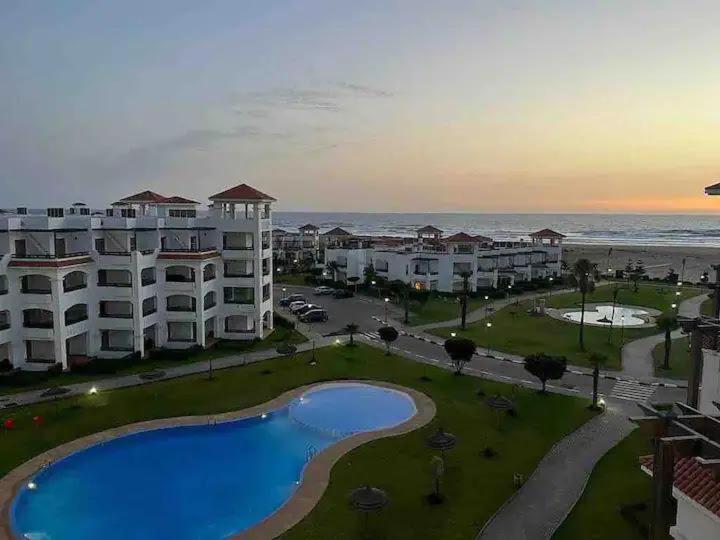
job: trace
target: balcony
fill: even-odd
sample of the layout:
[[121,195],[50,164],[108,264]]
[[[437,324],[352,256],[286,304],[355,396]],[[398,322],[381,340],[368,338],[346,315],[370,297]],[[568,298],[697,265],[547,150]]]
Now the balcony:
[[98,317],[105,318],[111,318],[128,319],[132,319],[133,316],[132,313],[117,312],[109,312],[102,309]]
[[175,306],[168,305],[166,309],[166,311],[171,312],[194,312],[196,307],[192,306],[185,306],[181,305]]
[[147,286],[155,284],[157,281],[155,277],[151,277],[153,278],[143,278],[141,281],[141,285],[143,286]]
[[154,306],[150,308],[143,308],[143,313],[142,311],[143,317],[146,317],[153,314],[157,312],[157,307]]
[[194,276],[189,276],[181,274],[171,274],[166,276],[166,282],[175,283],[192,283],[195,281]]
[[65,319],[65,325],[68,326],[87,320],[88,320],[88,315],[86,314],[76,314],[78,315],[66,316]]
[[130,256],[132,252],[128,251],[115,251],[103,250],[99,250],[98,253],[102,256]]
[[78,251],[80,252],[75,252],[56,254],[52,253],[32,254],[19,254],[17,253],[12,255],[12,259],[39,260],[50,260],[65,259],[81,257],[85,256],[89,256],[89,251]]
[[193,247],[189,248],[173,247],[164,247],[159,250],[163,253],[186,253],[190,254],[197,253],[203,253],[217,250],[216,249],[216,246],[209,246],[205,247]]
[[225,271],[224,273],[224,277],[229,278],[253,278],[254,276],[254,272],[246,273],[239,272]]

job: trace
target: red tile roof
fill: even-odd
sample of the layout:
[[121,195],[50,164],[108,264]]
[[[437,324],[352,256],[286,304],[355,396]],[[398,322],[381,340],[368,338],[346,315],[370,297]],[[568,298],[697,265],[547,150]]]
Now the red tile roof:
[[179,196],[172,196],[164,199],[161,203],[168,204],[191,204],[195,205],[200,204],[199,202],[192,200]]
[[241,201],[275,201],[276,199],[244,183],[216,194],[209,197],[210,200]]
[[[674,468],[674,487],[691,499],[704,507],[716,516],[720,517],[720,480],[714,479],[712,470],[708,467],[703,467],[696,457],[676,458]],[[641,466],[651,473],[653,468],[653,456],[645,456],[640,458]]]
[[458,243],[476,243],[480,241],[477,237],[472,236],[464,232],[460,232],[445,238],[445,242]]
[[545,238],[565,238],[565,235],[562,234],[550,229],[546,228],[539,231],[530,234],[530,237]]
[[312,224],[307,224],[299,228],[299,230],[318,230],[320,229],[316,226]]
[[112,204],[120,204],[143,203],[160,203],[165,201],[167,198],[155,192],[148,190],[142,192],[123,198]]
[[442,233],[443,231],[431,225],[427,225],[418,229],[416,232],[421,233]]
[[324,235],[331,236],[351,236],[353,235],[349,232],[345,230],[340,227],[336,227],[322,234]]

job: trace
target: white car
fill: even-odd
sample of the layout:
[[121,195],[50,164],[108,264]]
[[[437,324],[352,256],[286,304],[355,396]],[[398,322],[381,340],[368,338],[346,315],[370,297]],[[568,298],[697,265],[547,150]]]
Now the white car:
[[330,287],[326,286],[319,286],[314,289],[314,294],[319,295],[330,295],[334,293],[334,289]]
[[288,306],[291,312],[299,308],[304,306],[308,302],[302,301],[293,301]]

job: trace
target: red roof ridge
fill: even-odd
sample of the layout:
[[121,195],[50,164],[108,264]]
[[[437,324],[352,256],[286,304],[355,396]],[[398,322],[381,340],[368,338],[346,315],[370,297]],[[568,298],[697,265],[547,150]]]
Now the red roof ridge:
[[119,205],[131,203],[144,203],[148,202],[155,203],[165,202],[166,197],[150,190],[146,190],[120,199],[118,201],[111,204],[115,205]]
[[546,228],[539,231],[534,232],[529,235],[531,237],[549,237],[560,238],[564,238],[567,236],[548,228]]
[[229,201],[276,201],[276,199],[244,183],[243,183],[209,197],[210,200]]
[[481,241],[476,237],[468,234],[464,232],[459,232],[445,238],[445,242],[455,242],[472,243],[476,243]]

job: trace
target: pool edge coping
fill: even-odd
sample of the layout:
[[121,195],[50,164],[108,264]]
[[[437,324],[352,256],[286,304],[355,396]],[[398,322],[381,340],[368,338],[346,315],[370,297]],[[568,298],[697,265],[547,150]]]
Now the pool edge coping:
[[366,443],[378,439],[405,434],[425,426],[434,418],[436,411],[435,403],[425,394],[415,389],[383,381],[354,379],[321,381],[292,389],[268,401],[240,410],[208,415],[174,417],[142,421],[112,428],[69,441],[35,456],[12,470],[0,479],[0,540],[21,540],[12,530],[12,504],[18,493],[28,480],[44,467],[92,446],[134,433],[174,427],[201,425],[213,422],[226,422],[246,419],[279,409],[301,395],[315,388],[334,383],[365,384],[396,390],[408,394],[415,405],[416,413],[406,421],[394,427],[359,433],[340,440],[317,454],[305,467],[299,486],[283,505],[263,520],[245,531],[229,536],[234,540],[246,540],[276,538],[300,522],[319,502],[329,483],[331,469],[345,454]]

